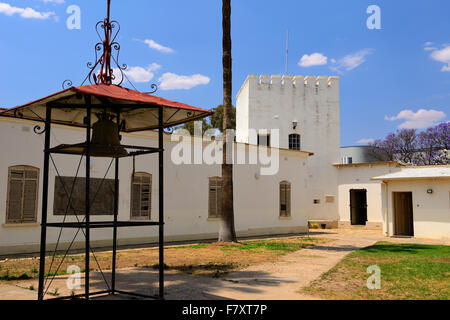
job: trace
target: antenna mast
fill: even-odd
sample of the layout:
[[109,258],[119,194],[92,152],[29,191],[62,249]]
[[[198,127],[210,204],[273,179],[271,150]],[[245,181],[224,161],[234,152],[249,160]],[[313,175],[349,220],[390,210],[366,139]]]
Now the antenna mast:
[[289,33],[287,28],[286,46],[286,65],[285,74],[288,75],[288,49]]

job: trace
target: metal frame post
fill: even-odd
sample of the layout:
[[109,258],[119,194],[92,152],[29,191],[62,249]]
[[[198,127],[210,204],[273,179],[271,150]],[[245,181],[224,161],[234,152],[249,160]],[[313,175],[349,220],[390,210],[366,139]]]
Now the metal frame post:
[[158,113],[158,147],[160,150],[158,154],[159,162],[159,298],[164,300],[164,174],[163,157],[164,153],[163,148],[163,132],[164,128],[163,123],[163,108],[159,106]]
[[45,131],[44,156],[44,161],[43,184],[42,205],[41,228],[40,258],[39,282],[38,289],[38,300],[44,300],[44,288],[45,266],[46,244],[47,213],[48,199],[48,181],[50,153],[49,151],[50,147],[51,118],[51,108],[47,103],[46,108]]
[[[117,226],[118,212],[119,190],[119,158],[115,158],[115,183],[114,206],[114,214],[113,237],[113,252],[112,263],[111,294],[115,294],[116,267],[116,263],[117,241]],[[117,112],[116,118],[118,127],[119,134],[120,136],[120,108]]]
[[86,174],[85,189],[85,220],[86,224],[85,235],[85,297],[88,301],[89,297],[90,271],[90,159],[91,121],[91,97],[87,95],[85,96],[86,106],[86,166],[85,170]]

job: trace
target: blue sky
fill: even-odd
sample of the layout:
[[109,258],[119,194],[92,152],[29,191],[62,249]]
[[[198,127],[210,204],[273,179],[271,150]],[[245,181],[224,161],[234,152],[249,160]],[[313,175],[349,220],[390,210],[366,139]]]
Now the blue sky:
[[[248,74],[283,74],[285,69],[285,52],[286,30],[289,29],[289,73],[293,75],[337,75],[341,77],[341,145],[355,145],[371,139],[381,138],[398,128],[422,128],[450,119],[450,20],[447,16],[450,9],[450,3],[446,0],[414,1],[347,0],[343,1],[328,0],[316,1],[290,0],[277,1],[259,0],[232,0],[233,92],[234,97]],[[178,0],[151,1],[145,0],[120,1],[112,0],[112,17],[122,24],[118,40],[121,45],[120,61],[129,65],[128,75],[139,90],[150,91],[150,84],[155,83],[160,87],[157,95],[208,109],[222,103],[221,28],[221,1],[207,0],[182,1]],[[60,90],[62,81],[70,79],[78,86],[89,72],[85,64],[94,59],[94,46],[97,41],[94,24],[105,17],[106,0],[0,0],[0,60],[2,64],[2,75],[0,79],[0,107],[12,107]],[[381,11],[381,30],[370,30],[365,23],[370,15],[366,11],[369,5],[378,5]],[[70,15],[66,11],[70,5],[78,5],[81,11],[81,29],[67,29],[66,21]]]

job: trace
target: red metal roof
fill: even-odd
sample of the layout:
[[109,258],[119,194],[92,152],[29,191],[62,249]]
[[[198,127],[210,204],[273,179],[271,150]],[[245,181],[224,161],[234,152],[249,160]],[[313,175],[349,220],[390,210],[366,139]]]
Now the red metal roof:
[[126,121],[123,131],[128,132],[154,129],[158,127],[158,111],[155,106],[163,107],[164,126],[168,127],[198,119],[211,115],[211,111],[199,108],[182,103],[168,100],[156,96],[115,85],[95,84],[69,88],[29,103],[0,112],[0,116],[14,117],[38,121],[45,121],[45,110],[48,103],[52,104],[52,122],[67,125],[84,127],[83,119],[86,113],[81,111],[86,107],[86,95],[91,97],[92,114],[102,112],[105,108],[113,114],[117,109],[121,109],[121,119]]

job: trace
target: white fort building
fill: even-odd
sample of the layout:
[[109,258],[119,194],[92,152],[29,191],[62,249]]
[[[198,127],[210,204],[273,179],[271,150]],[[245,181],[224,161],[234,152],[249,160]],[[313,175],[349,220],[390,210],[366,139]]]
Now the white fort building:
[[[234,189],[235,223],[238,236],[276,235],[307,232],[309,222],[326,228],[349,227],[355,225],[380,229],[387,236],[400,235],[433,238],[450,238],[450,166],[408,167],[396,162],[340,163],[340,126],[339,77],[321,77],[248,75],[236,98],[236,142],[233,147],[237,154],[244,154],[246,158],[256,158],[267,153],[276,156],[277,170],[268,176],[261,173],[266,164],[236,164],[234,168]],[[43,162],[43,136],[34,133],[34,121],[4,117],[0,115],[0,146],[3,151],[0,157],[0,255],[39,251]],[[177,153],[180,145],[170,133],[165,138],[165,241],[174,241],[209,239],[217,238],[221,196],[221,165],[195,161],[195,149],[208,150],[212,143],[196,138],[189,140],[187,147],[192,150],[192,164],[174,163],[172,155]],[[157,217],[158,199],[158,174],[158,161],[150,156],[122,159],[119,180],[119,220],[151,220]],[[49,195],[48,222],[61,222],[67,201],[61,183],[73,181],[74,177],[83,178],[84,161],[77,174],[78,159],[60,154],[54,158],[58,171],[52,166],[49,175]],[[105,220],[105,215],[112,215],[112,192],[108,185],[115,174],[110,170],[106,176],[106,183],[100,186],[91,221]],[[143,227],[119,229],[119,244],[140,244],[157,242],[157,229]],[[54,125],[52,130],[51,145],[81,142],[84,138],[84,129]],[[123,134],[122,144],[157,146],[157,132]],[[95,157],[91,164],[92,185],[98,186],[109,165],[109,160]],[[92,246],[109,246],[111,242],[111,231],[99,229],[91,234]],[[70,229],[62,231],[60,249],[72,241],[75,231]],[[49,248],[57,241],[59,230],[48,229]],[[82,203],[83,192],[75,190],[73,203]],[[81,233],[76,238],[75,247],[83,246],[84,238]],[[66,222],[76,221],[74,214],[70,212]],[[273,129],[278,129],[277,134],[272,136]]]

